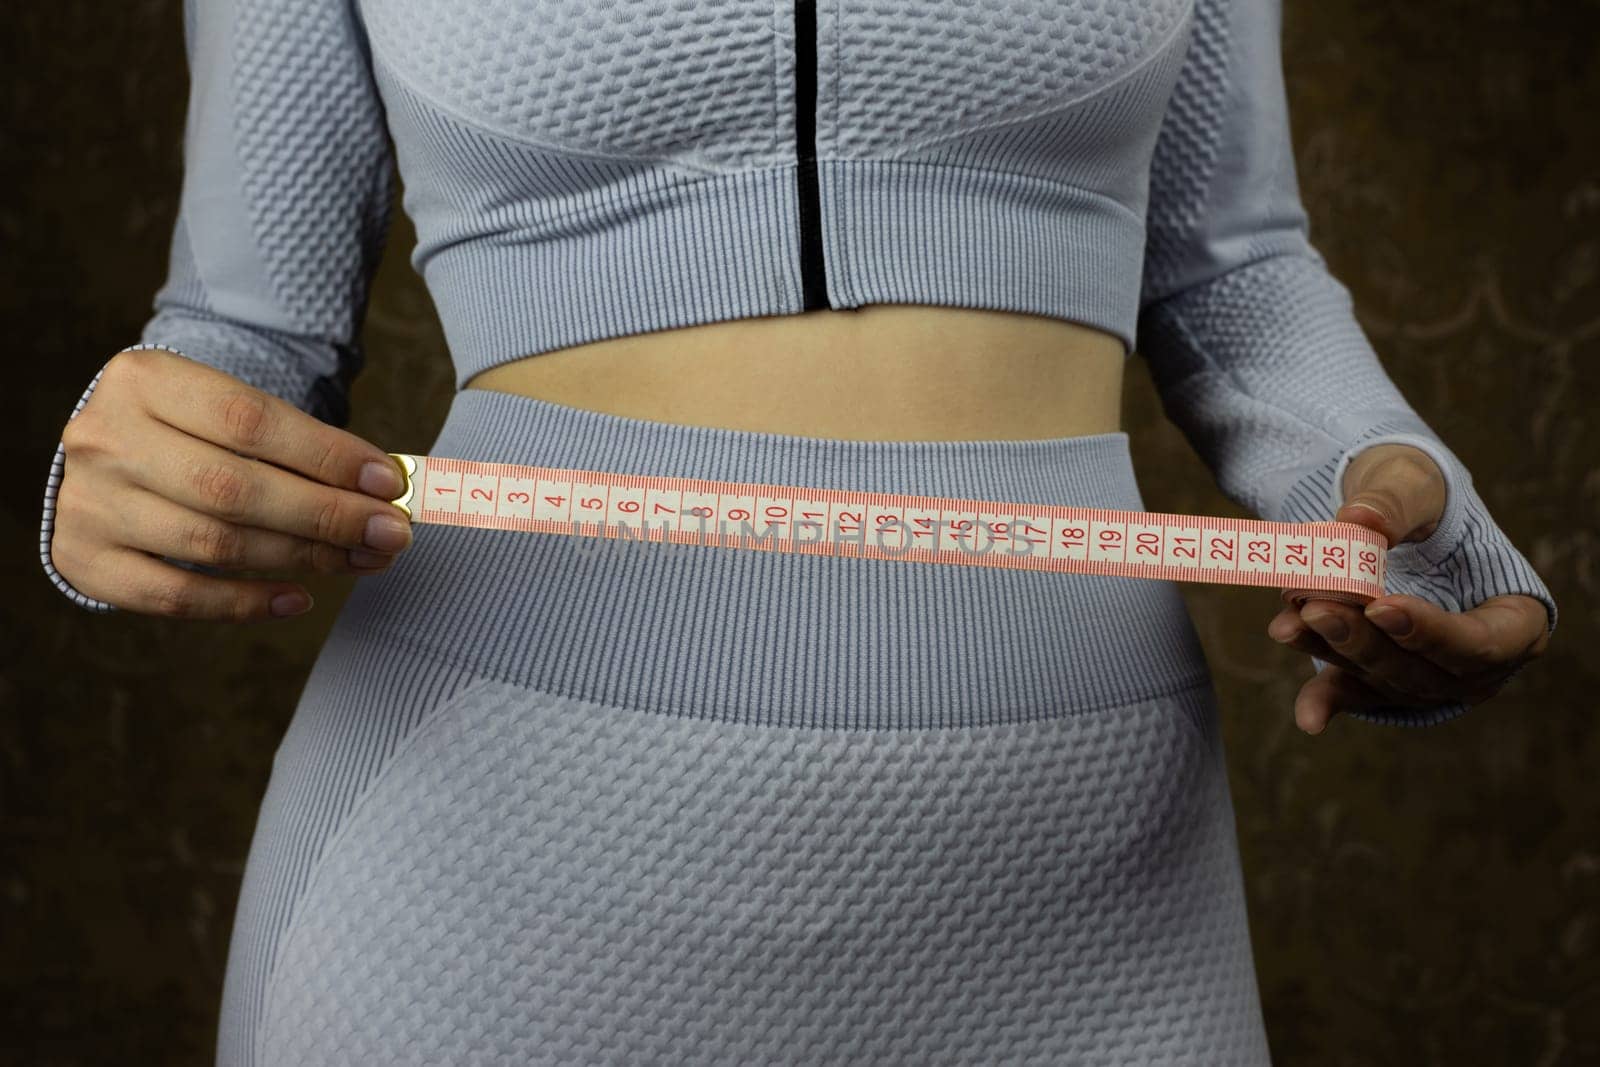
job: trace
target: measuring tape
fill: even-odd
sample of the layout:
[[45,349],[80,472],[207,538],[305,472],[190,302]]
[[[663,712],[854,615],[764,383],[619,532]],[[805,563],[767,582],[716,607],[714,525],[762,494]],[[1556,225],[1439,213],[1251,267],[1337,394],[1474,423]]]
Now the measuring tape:
[[1341,522],[1289,523],[1108,509],[627,474],[390,453],[402,470],[406,490],[392,501],[412,522],[901,561],[1084,573],[1155,579],[1280,587],[1285,602],[1298,606],[1314,598],[1362,605],[1383,594],[1387,547],[1384,535],[1361,525]]

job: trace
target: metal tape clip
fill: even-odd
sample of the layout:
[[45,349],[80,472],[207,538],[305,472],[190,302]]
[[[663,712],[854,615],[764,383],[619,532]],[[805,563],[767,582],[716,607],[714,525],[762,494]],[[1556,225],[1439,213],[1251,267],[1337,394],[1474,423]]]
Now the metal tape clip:
[[413,478],[416,470],[416,461],[414,457],[408,454],[387,453],[398,463],[404,483],[404,489],[401,495],[390,501],[403,512],[410,520],[413,516],[411,505],[415,489]]

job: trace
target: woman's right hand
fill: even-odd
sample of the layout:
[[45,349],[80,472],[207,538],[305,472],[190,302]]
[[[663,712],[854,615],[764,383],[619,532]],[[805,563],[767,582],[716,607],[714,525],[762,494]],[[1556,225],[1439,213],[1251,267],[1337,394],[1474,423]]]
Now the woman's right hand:
[[67,459],[57,494],[51,557],[58,572],[77,590],[126,610],[173,617],[247,621],[301,613],[310,607],[310,593],[294,581],[208,576],[161,561],[162,556],[234,570],[378,574],[412,541],[409,520],[391,501],[404,490],[396,461],[374,445],[213,367],[162,350],[120,352],[109,361],[87,403],[67,424],[61,438]]

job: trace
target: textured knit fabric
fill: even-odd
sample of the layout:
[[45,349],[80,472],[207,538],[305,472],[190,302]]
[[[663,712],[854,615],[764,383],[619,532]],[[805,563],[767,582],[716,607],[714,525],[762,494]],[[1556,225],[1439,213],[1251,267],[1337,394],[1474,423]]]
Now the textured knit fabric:
[[[390,571],[357,583],[313,672],[274,763],[234,926],[219,1045],[221,1064],[442,1063],[1266,1063],[1229,797],[1206,662],[1176,587],[1163,581],[655,545],[586,554],[582,539],[423,525]],[[599,5],[509,0],[194,0],[186,8],[192,85],[184,185],[167,280],[141,336],[343,425],[371,276],[383,243],[397,173],[419,238],[412,257],[439,310],[460,385],[486,367],[580,343],[697,323],[889,302],[1015,310],[1098,326],[1147,358],[1166,407],[1232,499],[1269,520],[1331,519],[1349,457],[1381,441],[1425,444],[1449,480],[1446,518],[1430,541],[1391,554],[1391,582],[1454,610],[1511,591],[1554,600],[1472,491],[1470,475],[1394,389],[1308,236],[1288,136],[1276,0],[866,0],[848,3],[653,0]],[[861,442],[738,432],[628,419],[479,390],[460,390],[433,453],[467,459],[1142,510],[1123,435],[979,442]],[[40,551],[52,579],[86,609],[112,609],[65,584],[49,560],[55,497],[66,465],[60,446],[47,485]],[[1441,722],[1460,706],[1362,713],[1381,722]]]
[[[1175,583],[419,525],[414,545],[384,575],[357,583],[319,657],[274,762],[238,905],[221,1012],[221,1065],[598,1065],[1267,1064],[1268,1056],[1215,696],[1197,634]],[[1032,441],[889,442],[818,439],[631,419],[503,393],[467,389],[456,396],[434,448],[499,461],[960,497],[986,486],[1008,499],[1070,499],[1094,507],[1142,510],[1125,432]]]

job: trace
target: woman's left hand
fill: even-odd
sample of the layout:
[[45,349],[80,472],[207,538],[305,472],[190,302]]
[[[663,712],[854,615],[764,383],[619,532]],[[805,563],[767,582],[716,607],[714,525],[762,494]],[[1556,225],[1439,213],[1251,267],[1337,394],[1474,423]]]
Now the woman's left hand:
[[[1416,596],[1388,593],[1363,607],[1329,600],[1310,600],[1300,608],[1287,605],[1268,623],[1269,636],[1329,663],[1301,688],[1294,704],[1295,723],[1307,733],[1320,734],[1334,715],[1361,708],[1399,705],[1422,707],[1457,703],[1478,704],[1492,696],[1527,662],[1543,654],[1549,639],[1547,610],[1539,599],[1518,594],[1496,596],[1467,611],[1452,613]],[[1390,547],[1403,541],[1422,541],[1437,527],[1446,499],[1445,479],[1430,455],[1409,445],[1387,444],[1364,449],[1346,466],[1343,504],[1334,520],[1359,524],[1384,534]]]

